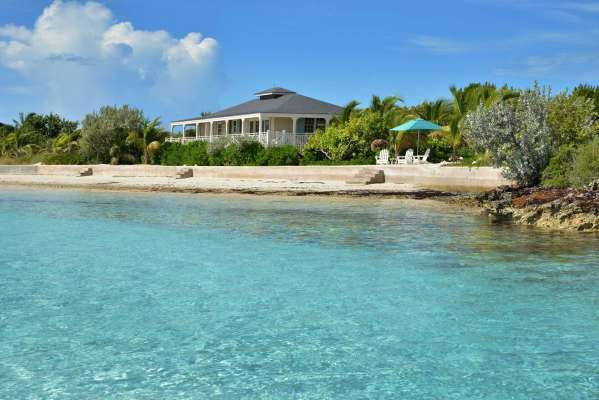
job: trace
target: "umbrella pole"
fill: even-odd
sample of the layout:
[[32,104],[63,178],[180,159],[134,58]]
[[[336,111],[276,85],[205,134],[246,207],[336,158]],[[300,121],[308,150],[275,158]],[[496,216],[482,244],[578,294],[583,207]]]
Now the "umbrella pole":
[[418,131],[417,144],[417,158],[419,155],[419,143],[420,135],[420,131]]

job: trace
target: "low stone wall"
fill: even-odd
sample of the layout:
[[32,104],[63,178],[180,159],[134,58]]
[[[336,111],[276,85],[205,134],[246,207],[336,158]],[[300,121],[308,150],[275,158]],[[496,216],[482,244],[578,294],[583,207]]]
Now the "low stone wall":
[[261,166],[256,167],[250,166],[220,166],[216,167],[206,166],[200,166],[198,167],[193,167],[194,177],[199,177],[225,179],[274,179],[289,180],[312,181],[345,181],[349,179],[365,168],[375,168],[371,166],[278,166],[267,167]]
[[502,175],[500,169],[489,167],[464,167],[442,166],[439,164],[427,164],[423,165],[402,165],[386,166],[382,168],[385,173],[386,182],[399,183],[408,183],[420,186],[457,191],[488,190],[501,186],[514,184],[509,180],[505,179]]
[[[470,168],[464,167],[442,167],[436,163],[425,165],[372,166],[285,166],[263,167],[241,166],[202,166],[186,167],[193,170],[193,178],[240,179],[274,179],[310,182],[327,181],[335,181],[346,182],[365,169],[374,171],[381,170],[385,171],[385,181],[391,183],[407,183],[425,188],[458,191],[477,191],[490,189],[512,183],[501,176],[500,170],[489,167]],[[47,175],[78,176],[82,169],[92,168],[94,176],[119,177],[175,177],[181,167],[145,165],[98,165],[0,165],[0,174],[13,175]]]
[[101,164],[99,165],[0,165],[0,174],[13,175],[49,175],[72,176],[79,176],[80,170],[91,167],[93,175],[97,176],[120,177],[173,177],[176,173],[178,167],[172,166],[144,165],[116,165]]

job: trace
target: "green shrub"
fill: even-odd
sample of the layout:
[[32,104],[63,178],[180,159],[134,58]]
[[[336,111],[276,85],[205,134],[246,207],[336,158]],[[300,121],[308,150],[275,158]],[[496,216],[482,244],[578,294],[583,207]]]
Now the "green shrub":
[[573,187],[582,187],[599,178],[599,138],[588,143],[577,148],[573,145],[567,145],[561,146],[551,159],[549,164],[543,173],[542,182],[543,186],[560,188]]
[[208,151],[208,146],[206,142],[199,141],[186,144],[172,143],[167,142],[161,145],[157,158],[159,158],[162,165],[168,165],[172,166],[181,165],[210,165]]
[[563,145],[557,150],[551,158],[548,165],[543,172],[542,177],[542,186],[558,188],[565,188],[571,186],[570,177],[572,170],[572,166],[576,152],[576,147],[573,145]]
[[343,123],[332,124],[324,130],[318,130],[315,134],[310,136],[307,143],[304,147],[304,154],[307,152],[319,152],[323,154],[325,158],[338,161],[359,158],[368,157],[373,154],[370,145],[373,140],[381,137],[388,130],[385,126],[386,122],[384,117],[378,113],[368,110],[356,115],[352,115],[348,121]]
[[425,142],[423,147],[430,149],[430,153],[429,162],[438,162],[445,161],[449,160],[453,153],[453,147],[449,143],[445,137],[429,137]]
[[231,159],[232,165],[256,165],[261,154],[264,150],[262,144],[257,141],[253,140],[249,140],[243,141],[233,146],[229,146],[235,151],[231,154]]
[[73,165],[80,164],[82,160],[80,155],[78,151],[73,151],[69,152],[65,152],[51,153],[44,155],[42,162],[43,164],[52,165]]
[[256,161],[263,147],[260,143],[254,140],[235,139],[228,137],[222,137],[211,143],[209,151],[209,165],[218,166],[254,165],[256,165]]
[[572,186],[577,187],[582,187],[598,179],[599,179],[599,138],[595,138],[594,140],[582,146],[580,146],[575,155],[569,179]]
[[305,159],[305,158],[301,160],[301,165],[361,165],[370,165],[375,164],[375,157],[374,156],[368,157],[355,158],[348,160],[343,160],[339,161],[333,160],[315,160]]
[[262,150],[257,161],[258,165],[272,166],[285,165],[299,165],[300,161],[298,151],[295,146],[287,145],[282,146],[266,148]]

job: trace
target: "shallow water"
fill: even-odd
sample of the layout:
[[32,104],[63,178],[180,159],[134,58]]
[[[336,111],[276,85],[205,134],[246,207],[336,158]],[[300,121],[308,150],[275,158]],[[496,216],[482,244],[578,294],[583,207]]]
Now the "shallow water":
[[372,199],[301,198],[83,192],[0,188],[0,399],[268,399],[595,399],[599,398],[599,236],[555,233],[506,225],[493,225],[476,214],[430,202]]

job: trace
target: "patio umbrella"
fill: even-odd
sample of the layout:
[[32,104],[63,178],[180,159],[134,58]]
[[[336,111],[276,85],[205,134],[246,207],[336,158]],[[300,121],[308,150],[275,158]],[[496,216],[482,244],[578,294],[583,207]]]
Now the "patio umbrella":
[[412,132],[418,132],[417,145],[417,157],[419,154],[419,148],[420,132],[426,132],[437,131],[442,129],[442,127],[436,124],[421,118],[417,118],[395,127],[391,129],[391,131]]

